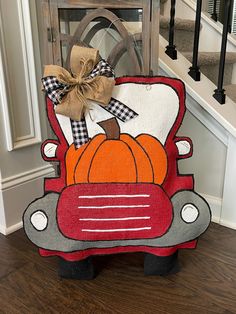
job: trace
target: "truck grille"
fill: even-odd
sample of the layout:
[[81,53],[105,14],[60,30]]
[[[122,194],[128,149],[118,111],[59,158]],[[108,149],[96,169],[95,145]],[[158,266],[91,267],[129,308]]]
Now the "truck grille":
[[103,240],[151,238],[158,237],[164,234],[168,229],[172,220],[172,206],[168,197],[159,185],[144,183],[132,184],[134,183],[115,183],[109,184],[99,183],[97,184],[78,184],[70,186],[64,189],[59,200],[57,210],[57,218],[60,230],[67,237],[78,240]]

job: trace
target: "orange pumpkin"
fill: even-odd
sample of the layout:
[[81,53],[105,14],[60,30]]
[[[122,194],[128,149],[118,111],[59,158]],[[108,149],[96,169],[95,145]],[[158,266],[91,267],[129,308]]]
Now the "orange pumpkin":
[[112,118],[108,120],[98,123],[104,130],[106,134],[98,134],[87,143],[78,149],[72,144],[69,148],[66,155],[67,185],[79,183],[94,183],[127,182],[131,183],[142,182],[146,182],[162,184],[165,178],[167,171],[167,158],[166,153],[161,143],[153,137],[147,134],[142,134],[135,138],[127,134],[120,134],[120,129],[116,119]]

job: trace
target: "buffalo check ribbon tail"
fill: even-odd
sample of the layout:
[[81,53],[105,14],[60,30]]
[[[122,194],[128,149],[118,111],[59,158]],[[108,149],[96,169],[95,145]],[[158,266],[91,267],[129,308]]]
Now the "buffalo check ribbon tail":
[[[138,116],[138,114],[127,106],[118,100],[113,98],[111,98],[110,103],[105,107],[101,107],[110,113],[123,122],[127,122],[132,119]],[[88,132],[85,118],[84,118],[80,121],[75,121],[71,120],[72,134],[73,134],[74,144],[76,148],[78,148],[83,145],[87,143],[89,140]]]

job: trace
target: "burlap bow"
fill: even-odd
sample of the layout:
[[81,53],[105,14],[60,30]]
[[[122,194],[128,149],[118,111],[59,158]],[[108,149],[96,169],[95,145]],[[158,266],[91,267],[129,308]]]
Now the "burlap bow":
[[114,79],[99,75],[93,78],[89,77],[89,74],[92,70],[99,60],[99,53],[96,49],[78,46],[73,46],[70,59],[71,74],[65,69],[56,65],[46,65],[44,72],[44,77],[54,77],[62,84],[67,86],[66,94],[60,99],[58,99],[58,104],[55,109],[55,112],[69,117],[73,120],[80,121],[88,104],[87,100],[92,100],[97,102],[103,106],[107,106],[111,98],[112,90],[115,83]]

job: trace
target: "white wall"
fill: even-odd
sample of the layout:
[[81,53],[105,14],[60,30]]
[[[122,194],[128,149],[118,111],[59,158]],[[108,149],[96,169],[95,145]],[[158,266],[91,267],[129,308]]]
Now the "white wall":
[[[221,219],[222,211],[222,204],[224,183],[225,171],[225,166],[227,151],[227,147],[205,126],[187,110],[183,123],[177,135],[187,136],[191,138],[193,142],[193,156],[188,159],[183,159],[178,162],[180,174],[193,174],[194,176],[195,190],[207,199],[212,211],[213,221],[219,223]],[[188,96],[187,101],[188,103]]]
[[0,232],[7,233],[20,226],[21,217],[26,205],[36,197],[42,195],[43,176],[53,174],[52,166],[45,163],[42,159],[40,153],[40,149],[41,141],[47,137],[47,126],[45,117],[44,98],[41,92],[40,80],[41,74],[41,67],[38,43],[38,34],[35,5],[35,2],[31,0],[12,0],[10,1],[0,0],[1,23],[0,46],[0,63],[2,67],[0,79],[0,168],[1,175],[0,182]]
[[222,198],[225,168],[226,150],[226,146],[196,118],[188,111],[187,111],[182,125],[179,131],[179,135],[188,136],[192,139],[194,147],[193,156],[186,160],[179,161],[179,164],[181,173],[193,173],[195,177],[195,184],[196,190],[200,193],[215,197]]
[[[2,227],[3,229],[3,225],[4,227],[6,223],[5,218],[5,212],[3,210],[3,200],[2,193],[0,193],[0,231]],[[1,171],[0,173],[0,183],[1,181]],[[1,190],[1,186],[0,184],[0,188]]]

